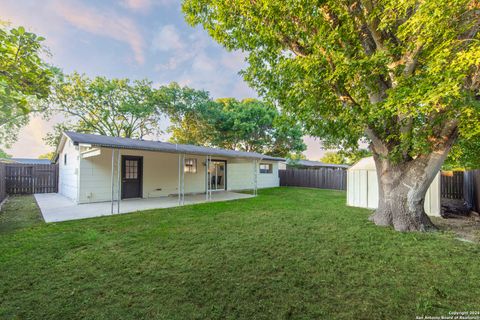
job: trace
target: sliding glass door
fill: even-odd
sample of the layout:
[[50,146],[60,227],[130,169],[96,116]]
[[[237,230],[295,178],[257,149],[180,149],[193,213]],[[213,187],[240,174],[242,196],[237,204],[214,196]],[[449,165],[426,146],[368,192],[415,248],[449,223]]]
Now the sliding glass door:
[[225,190],[226,182],[226,161],[220,160],[211,160],[210,163],[208,171],[209,186],[210,190],[215,191]]

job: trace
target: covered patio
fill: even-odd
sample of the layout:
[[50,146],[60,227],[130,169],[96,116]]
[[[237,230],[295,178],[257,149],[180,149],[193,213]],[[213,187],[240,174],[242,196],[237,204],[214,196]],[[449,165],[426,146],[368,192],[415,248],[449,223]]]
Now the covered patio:
[[[154,198],[147,198],[127,199],[119,201],[111,202],[101,202],[81,204],[77,204],[69,198],[57,193],[45,193],[43,194],[35,194],[35,198],[40,209],[45,222],[56,222],[89,218],[134,212],[152,209],[176,207],[180,205],[178,197],[173,196],[169,196]],[[226,201],[249,198],[253,197],[253,195],[228,191],[211,192],[211,197],[206,198],[205,194],[201,194],[185,195],[181,204],[187,205],[208,202]]]

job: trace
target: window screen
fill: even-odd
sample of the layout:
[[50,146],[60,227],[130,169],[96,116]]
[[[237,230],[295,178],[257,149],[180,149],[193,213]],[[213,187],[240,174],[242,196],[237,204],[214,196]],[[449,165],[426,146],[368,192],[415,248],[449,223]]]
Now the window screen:
[[260,173],[272,173],[273,171],[273,165],[271,164],[264,163],[260,163],[259,165]]
[[67,155],[65,152],[64,157],[64,165],[67,165]]
[[197,159],[192,158],[188,158],[186,159],[185,160],[185,164],[184,171],[187,173],[196,173],[197,171]]
[[125,178],[128,179],[138,179],[138,160],[125,160]]

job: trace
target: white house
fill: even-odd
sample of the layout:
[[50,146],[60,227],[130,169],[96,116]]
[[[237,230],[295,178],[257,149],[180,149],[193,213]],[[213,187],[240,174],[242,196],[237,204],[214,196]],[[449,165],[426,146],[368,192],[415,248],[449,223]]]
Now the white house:
[[[364,158],[348,169],[347,178],[347,205],[357,207],[376,209],[378,205],[379,196],[377,175],[375,163],[373,157],[367,157],[369,158]],[[428,215],[435,216],[440,216],[441,208],[440,172],[435,178],[427,191],[424,205],[425,211]]]
[[59,165],[59,193],[77,204],[112,201],[131,198],[152,198],[176,195],[181,203],[186,194],[204,194],[207,200],[214,192],[253,189],[279,186],[278,163],[285,159],[266,156],[261,154],[188,145],[174,144],[156,141],[141,140],[71,132],[64,132],[57,150],[57,161]]

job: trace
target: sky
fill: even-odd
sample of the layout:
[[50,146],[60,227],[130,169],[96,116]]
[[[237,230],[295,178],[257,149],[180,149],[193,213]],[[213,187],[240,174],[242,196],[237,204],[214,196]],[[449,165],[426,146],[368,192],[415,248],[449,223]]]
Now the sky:
[[[229,52],[217,43],[200,27],[192,27],[185,22],[181,9],[181,0],[104,0],[100,1],[82,0],[0,0],[0,20],[6,20],[14,26],[22,25],[27,29],[46,38],[45,44],[51,54],[45,59],[50,63],[62,69],[66,74],[76,71],[91,77],[102,76],[114,78],[149,79],[157,86],[167,84],[173,81],[195,88],[209,91],[213,98],[228,97],[242,98],[257,97],[257,93],[246,84],[238,73],[245,65],[243,52]],[[39,117],[33,117],[29,125],[21,130],[18,142],[5,151],[17,157],[35,157],[52,150],[44,144],[42,139],[46,133],[51,131],[54,123],[60,121],[59,116],[47,121]],[[308,147],[305,155],[312,160],[319,160],[324,152],[319,141],[310,137],[304,137]]]

